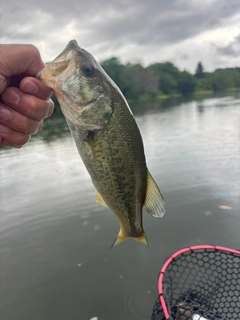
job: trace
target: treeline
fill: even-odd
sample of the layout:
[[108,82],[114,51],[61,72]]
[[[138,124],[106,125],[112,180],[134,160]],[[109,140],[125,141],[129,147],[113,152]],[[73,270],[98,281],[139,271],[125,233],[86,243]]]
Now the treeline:
[[145,68],[140,64],[130,64],[132,63],[122,64],[118,58],[114,57],[101,62],[101,64],[104,69],[119,87],[127,99],[132,100],[136,100],[155,99],[162,96],[169,95],[180,95],[185,96],[194,94],[196,92],[216,92],[230,90],[228,89],[240,88],[240,68],[236,68],[218,69],[211,73],[205,72],[201,62],[198,63],[195,74],[192,74],[186,71],[180,71],[172,62],[159,63],[155,63]]

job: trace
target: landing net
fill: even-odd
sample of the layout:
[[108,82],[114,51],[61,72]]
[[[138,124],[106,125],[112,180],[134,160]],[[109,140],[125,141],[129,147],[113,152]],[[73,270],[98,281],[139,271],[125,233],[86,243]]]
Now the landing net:
[[158,280],[158,289],[159,295],[154,306],[152,316],[152,320],[232,320],[236,319],[240,320],[240,251],[217,246],[207,245],[201,246],[194,246],[180,250],[170,257],[165,263],[160,272]]

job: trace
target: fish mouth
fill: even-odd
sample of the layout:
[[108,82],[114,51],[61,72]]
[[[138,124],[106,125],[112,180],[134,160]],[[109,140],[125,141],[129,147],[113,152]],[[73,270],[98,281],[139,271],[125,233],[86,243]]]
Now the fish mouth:
[[39,79],[41,81],[46,85],[53,89],[58,88],[57,83],[60,80],[65,81],[63,80],[75,73],[75,64],[74,62],[76,58],[77,54],[77,42],[73,39],[68,45],[53,61],[49,62],[47,62],[45,68],[36,74],[35,77]]
[[77,41],[75,40],[71,40],[66,47],[52,62],[59,62],[73,59],[75,56],[77,52],[79,47]]
[[[69,59],[71,60],[67,60],[58,62],[50,62],[46,64],[45,68],[36,74],[35,77],[39,79],[41,81],[46,85],[53,89],[57,88],[57,81],[62,78],[64,77],[71,76],[71,75],[74,71],[74,66],[71,66],[70,62],[74,59]],[[71,67],[69,68],[70,65]]]

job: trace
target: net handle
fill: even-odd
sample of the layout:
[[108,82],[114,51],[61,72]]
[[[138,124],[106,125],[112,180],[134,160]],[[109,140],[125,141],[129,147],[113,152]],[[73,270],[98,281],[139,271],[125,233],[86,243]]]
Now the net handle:
[[164,264],[160,272],[158,279],[158,286],[159,300],[163,310],[164,314],[164,315],[167,320],[170,319],[170,315],[169,315],[167,307],[163,294],[163,281],[164,275],[168,267],[174,259],[175,259],[180,255],[187,252],[193,251],[197,251],[209,249],[215,251],[221,251],[234,254],[240,256],[240,251],[220,246],[208,245],[196,245],[198,246],[193,246],[182,249],[173,254]]

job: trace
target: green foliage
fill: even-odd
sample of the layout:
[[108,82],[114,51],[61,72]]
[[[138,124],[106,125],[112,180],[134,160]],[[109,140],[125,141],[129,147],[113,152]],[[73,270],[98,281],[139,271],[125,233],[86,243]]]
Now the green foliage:
[[173,63],[169,62],[164,62],[166,63],[158,63],[152,64],[147,68],[149,69],[156,75],[158,76],[165,73],[172,75],[174,77],[178,75],[179,71],[178,69]]
[[115,57],[102,62],[102,66],[109,75],[118,85],[127,99],[135,100],[139,100],[167,95],[171,95],[180,94],[184,96],[193,94],[195,90],[200,91],[222,91],[227,90],[230,88],[240,88],[240,68],[219,69],[212,73],[205,72],[201,62],[197,63],[196,71],[194,76],[186,71],[180,71],[172,62],[158,63],[152,64],[146,68],[139,64],[132,64],[128,63],[124,65]]
[[190,72],[184,71],[180,73],[179,72],[177,88],[180,93],[184,96],[192,94],[195,90],[196,86],[196,82],[194,76],[189,73]]
[[[127,100],[136,101],[142,101],[167,98],[169,96],[184,96],[193,94],[196,92],[217,92],[229,90],[240,89],[240,67],[233,68],[219,69],[211,73],[205,72],[202,64],[200,61],[197,65],[195,74],[193,75],[186,71],[180,71],[172,62],[159,63],[155,63],[145,68],[140,64],[130,64],[132,63],[122,64],[118,58],[113,57],[102,62],[101,65],[106,72],[120,88]],[[55,103],[55,115],[62,115],[59,105],[54,94],[52,97]]]
[[127,64],[126,67],[125,72],[125,76],[128,80],[129,81],[128,86],[128,91],[126,95],[126,96],[131,98],[133,99],[137,99],[143,95],[148,95],[152,97],[154,97],[158,91],[158,80],[156,76],[149,70],[145,68],[139,64]]
[[199,79],[204,77],[204,70],[201,62],[199,62],[196,69],[195,76],[196,78],[200,78]]
[[230,88],[234,87],[234,81],[231,72],[227,70],[217,70],[211,75],[212,81],[212,87],[213,91],[218,92],[226,90]]
[[240,88],[240,67],[235,68],[219,69],[211,73],[204,72],[204,68],[201,62],[197,63],[195,75],[193,75],[186,71],[180,71],[172,62],[159,63],[155,63],[145,68],[140,64],[134,64],[128,63],[124,65],[117,58],[113,57],[113,58],[103,61],[102,66],[109,75],[116,83],[120,88],[127,99],[134,100],[143,100],[152,99],[158,97],[165,97],[170,95],[175,96],[180,94],[184,96],[193,94],[195,92],[207,92],[228,90],[234,88]]
[[226,83],[227,88],[240,88],[240,68],[229,68],[225,69],[218,69],[213,73],[221,73],[219,74],[226,78],[227,82]]
[[113,57],[109,59],[102,62],[101,65],[106,72],[114,81],[121,89],[125,95],[124,91],[126,84],[127,86],[126,80],[124,77],[124,73],[125,67],[124,65],[120,63],[119,59],[115,57]]
[[175,93],[180,93],[183,95],[188,95],[193,93],[196,87],[196,83],[194,77],[189,73],[185,71],[181,72],[175,65],[170,62],[164,63],[156,63],[149,66],[148,69],[152,71],[152,73],[158,77],[159,85],[159,90],[161,93],[169,95]]
[[147,69],[151,71],[158,79],[158,88],[161,93],[166,94],[171,94],[175,92],[177,87],[177,79],[179,72],[178,68],[174,66],[171,62],[167,62],[165,63],[159,63],[151,64]]
[[172,75],[168,73],[162,73],[159,78],[159,88],[161,92],[167,95],[172,94],[176,91],[177,87],[177,78]]
[[212,81],[211,74],[209,73],[204,73],[204,77],[200,78],[197,79],[197,83],[196,90],[199,91],[210,91],[214,90],[212,88]]
[[232,74],[233,81],[234,83],[234,87],[236,88],[240,88],[240,72],[235,72],[235,70]]

